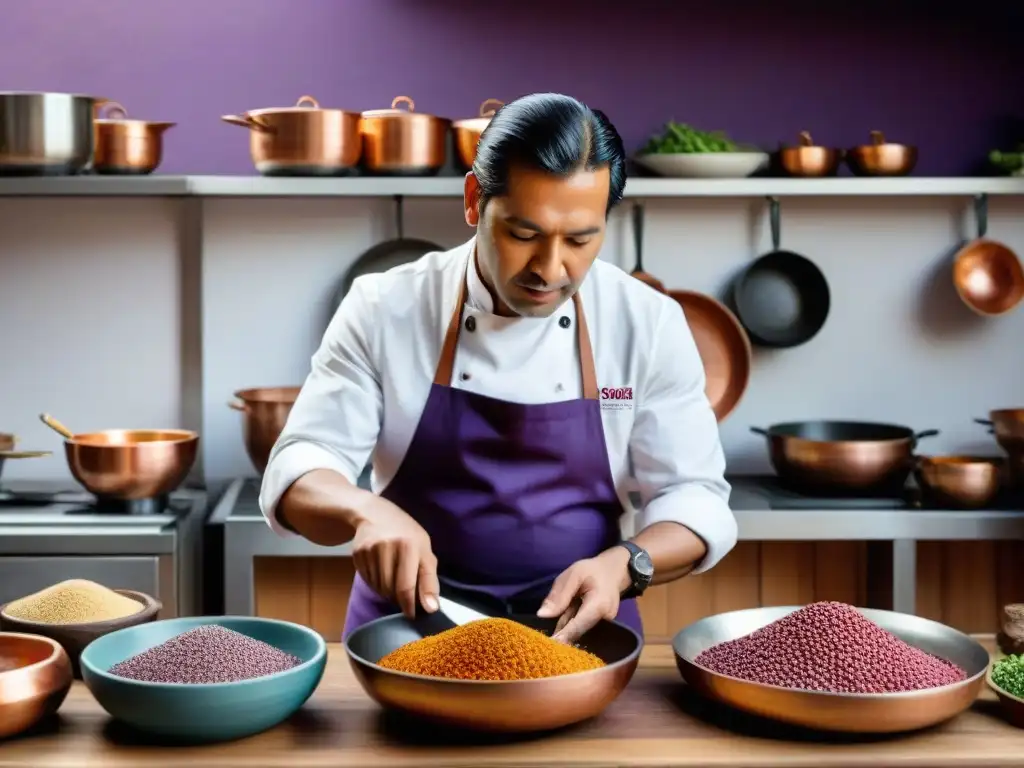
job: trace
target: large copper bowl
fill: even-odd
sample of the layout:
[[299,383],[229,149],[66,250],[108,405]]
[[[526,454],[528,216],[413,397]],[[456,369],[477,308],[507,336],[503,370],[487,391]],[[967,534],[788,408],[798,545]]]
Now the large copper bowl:
[[128,500],[155,498],[169,494],[184,482],[196,460],[199,437],[197,433],[185,430],[132,430],[114,429],[100,432],[77,434],[65,442],[65,453],[71,473],[80,484],[96,496]]
[[52,639],[28,634],[14,633],[0,633],[0,738],[10,737],[26,730],[57,711],[68,694],[73,680],[70,660],[61,645]]
[[966,680],[956,684],[908,692],[884,694],[843,694],[786,688],[756,683],[712,672],[696,663],[697,656],[710,647],[745,636],[797,610],[798,605],[741,610],[711,616],[689,625],[675,636],[673,645],[678,667],[683,677],[698,693],[744,711],[792,725],[834,732],[879,734],[904,732],[929,727],[954,717],[971,706],[983,685],[990,655],[976,640],[956,630],[934,621],[906,614],[874,609],[859,609],[866,618],[913,646],[959,665],[966,673]]
[[247,453],[257,472],[261,474],[266,470],[272,448],[282,431],[300,391],[301,387],[269,387],[267,388],[254,388],[236,391],[234,395],[236,402],[229,403],[230,407],[243,413],[245,417],[243,424],[243,437]]
[[[581,638],[579,645],[604,660],[607,666],[594,670],[564,676],[516,681],[472,681],[435,678],[397,672],[377,666],[376,661],[399,647],[423,637],[414,624],[401,615],[393,615],[368,623],[351,634],[344,644],[357,678],[368,694],[383,706],[447,725],[485,732],[517,733],[546,731],[586,720],[599,714],[623,691],[635,672],[644,642],[634,631],[619,623],[603,621]],[[542,622],[534,617],[525,617],[521,620],[539,629],[553,628],[555,622]]]

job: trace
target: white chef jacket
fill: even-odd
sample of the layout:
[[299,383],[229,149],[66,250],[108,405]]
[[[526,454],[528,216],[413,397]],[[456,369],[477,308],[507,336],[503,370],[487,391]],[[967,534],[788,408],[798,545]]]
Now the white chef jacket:
[[[430,253],[412,263],[357,278],[331,321],[286,425],[274,447],[262,482],[260,505],[272,529],[282,535],[293,535],[275,520],[275,508],[282,494],[301,476],[316,469],[332,469],[354,483],[372,457],[371,488],[379,494],[394,477],[411,442],[430,391],[445,334],[465,271],[468,289],[463,318],[475,317],[475,333],[460,333],[451,386],[508,401],[534,405],[582,397],[574,303],[568,302],[547,318],[504,317],[493,314],[493,302],[472,260],[474,239],[450,251]],[[708,570],[729,552],[737,541],[737,525],[728,504],[730,487],[723,477],[725,465],[716,419],[705,393],[704,368],[680,305],[610,264],[596,260],[579,290],[593,348],[609,464],[623,508],[630,511],[629,491],[639,491],[641,503],[635,530],[663,521],[674,521],[689,528],[706,542],[707,554],[696,571]]]

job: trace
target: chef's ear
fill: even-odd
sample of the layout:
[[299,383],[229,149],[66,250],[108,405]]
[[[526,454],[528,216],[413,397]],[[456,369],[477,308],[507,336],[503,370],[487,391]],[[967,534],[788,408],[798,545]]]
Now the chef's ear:
[[465,176],[464,195],[465,217],[467,225],[471,227],[478,227],[480,216],[480,185],[475,175],[471,171]]

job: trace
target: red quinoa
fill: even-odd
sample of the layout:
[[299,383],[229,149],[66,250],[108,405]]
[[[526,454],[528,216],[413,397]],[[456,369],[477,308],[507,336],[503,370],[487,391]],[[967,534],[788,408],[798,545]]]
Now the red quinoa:
[[854,607],[835,602],[819,602],[807,606],[746,636],[711,647],[696,657],[696,664],[714,672],[758,683],[789,688],[840,693],[890,693],[938,687],[965,680],[967,674],[957,666],[911,646],[869,620]]
[[157,646],[114,665],[108,672],[113,675],[144,682],[199,684],[233,682],[269,675],[295,667],[302,663],[299,659],[268,644],[219,625],[212,624],[198,627],[176,636]]

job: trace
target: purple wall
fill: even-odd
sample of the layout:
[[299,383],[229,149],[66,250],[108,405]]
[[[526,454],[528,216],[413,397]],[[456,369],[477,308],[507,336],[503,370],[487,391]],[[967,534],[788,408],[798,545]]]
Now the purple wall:
[[765,2],[693,3],[680,0],[543,0],[116,0],[35,0],[5,3],[0,19],[0,89],[86,92],[121,100],[135,117],[180,122],[168,135],[163,173],[252,173],[244,131],[219,122],[219,114],[291,103],[310,92],[324,105],[360,109],[387,107],[394,94],[412,95],[418,109],[455,118],[472,116],[482,100],[545,90],[568,92],[608,112],[632,151],[668,117],[730,132],[735,138],[771,146],[807,128],[822,142],[851,146],[877,127],[893,140],[917,143],[921,149],[920,174],[970,174],[990,148],[1014,140],[1015,121],[1024,117],[1024,45],[1020,44],[1021,12],[1011,18],[1010,3],[972,2],[961,13],[922,11],[935,3],[835,3],[841,10],[811,10],[826,3]]

